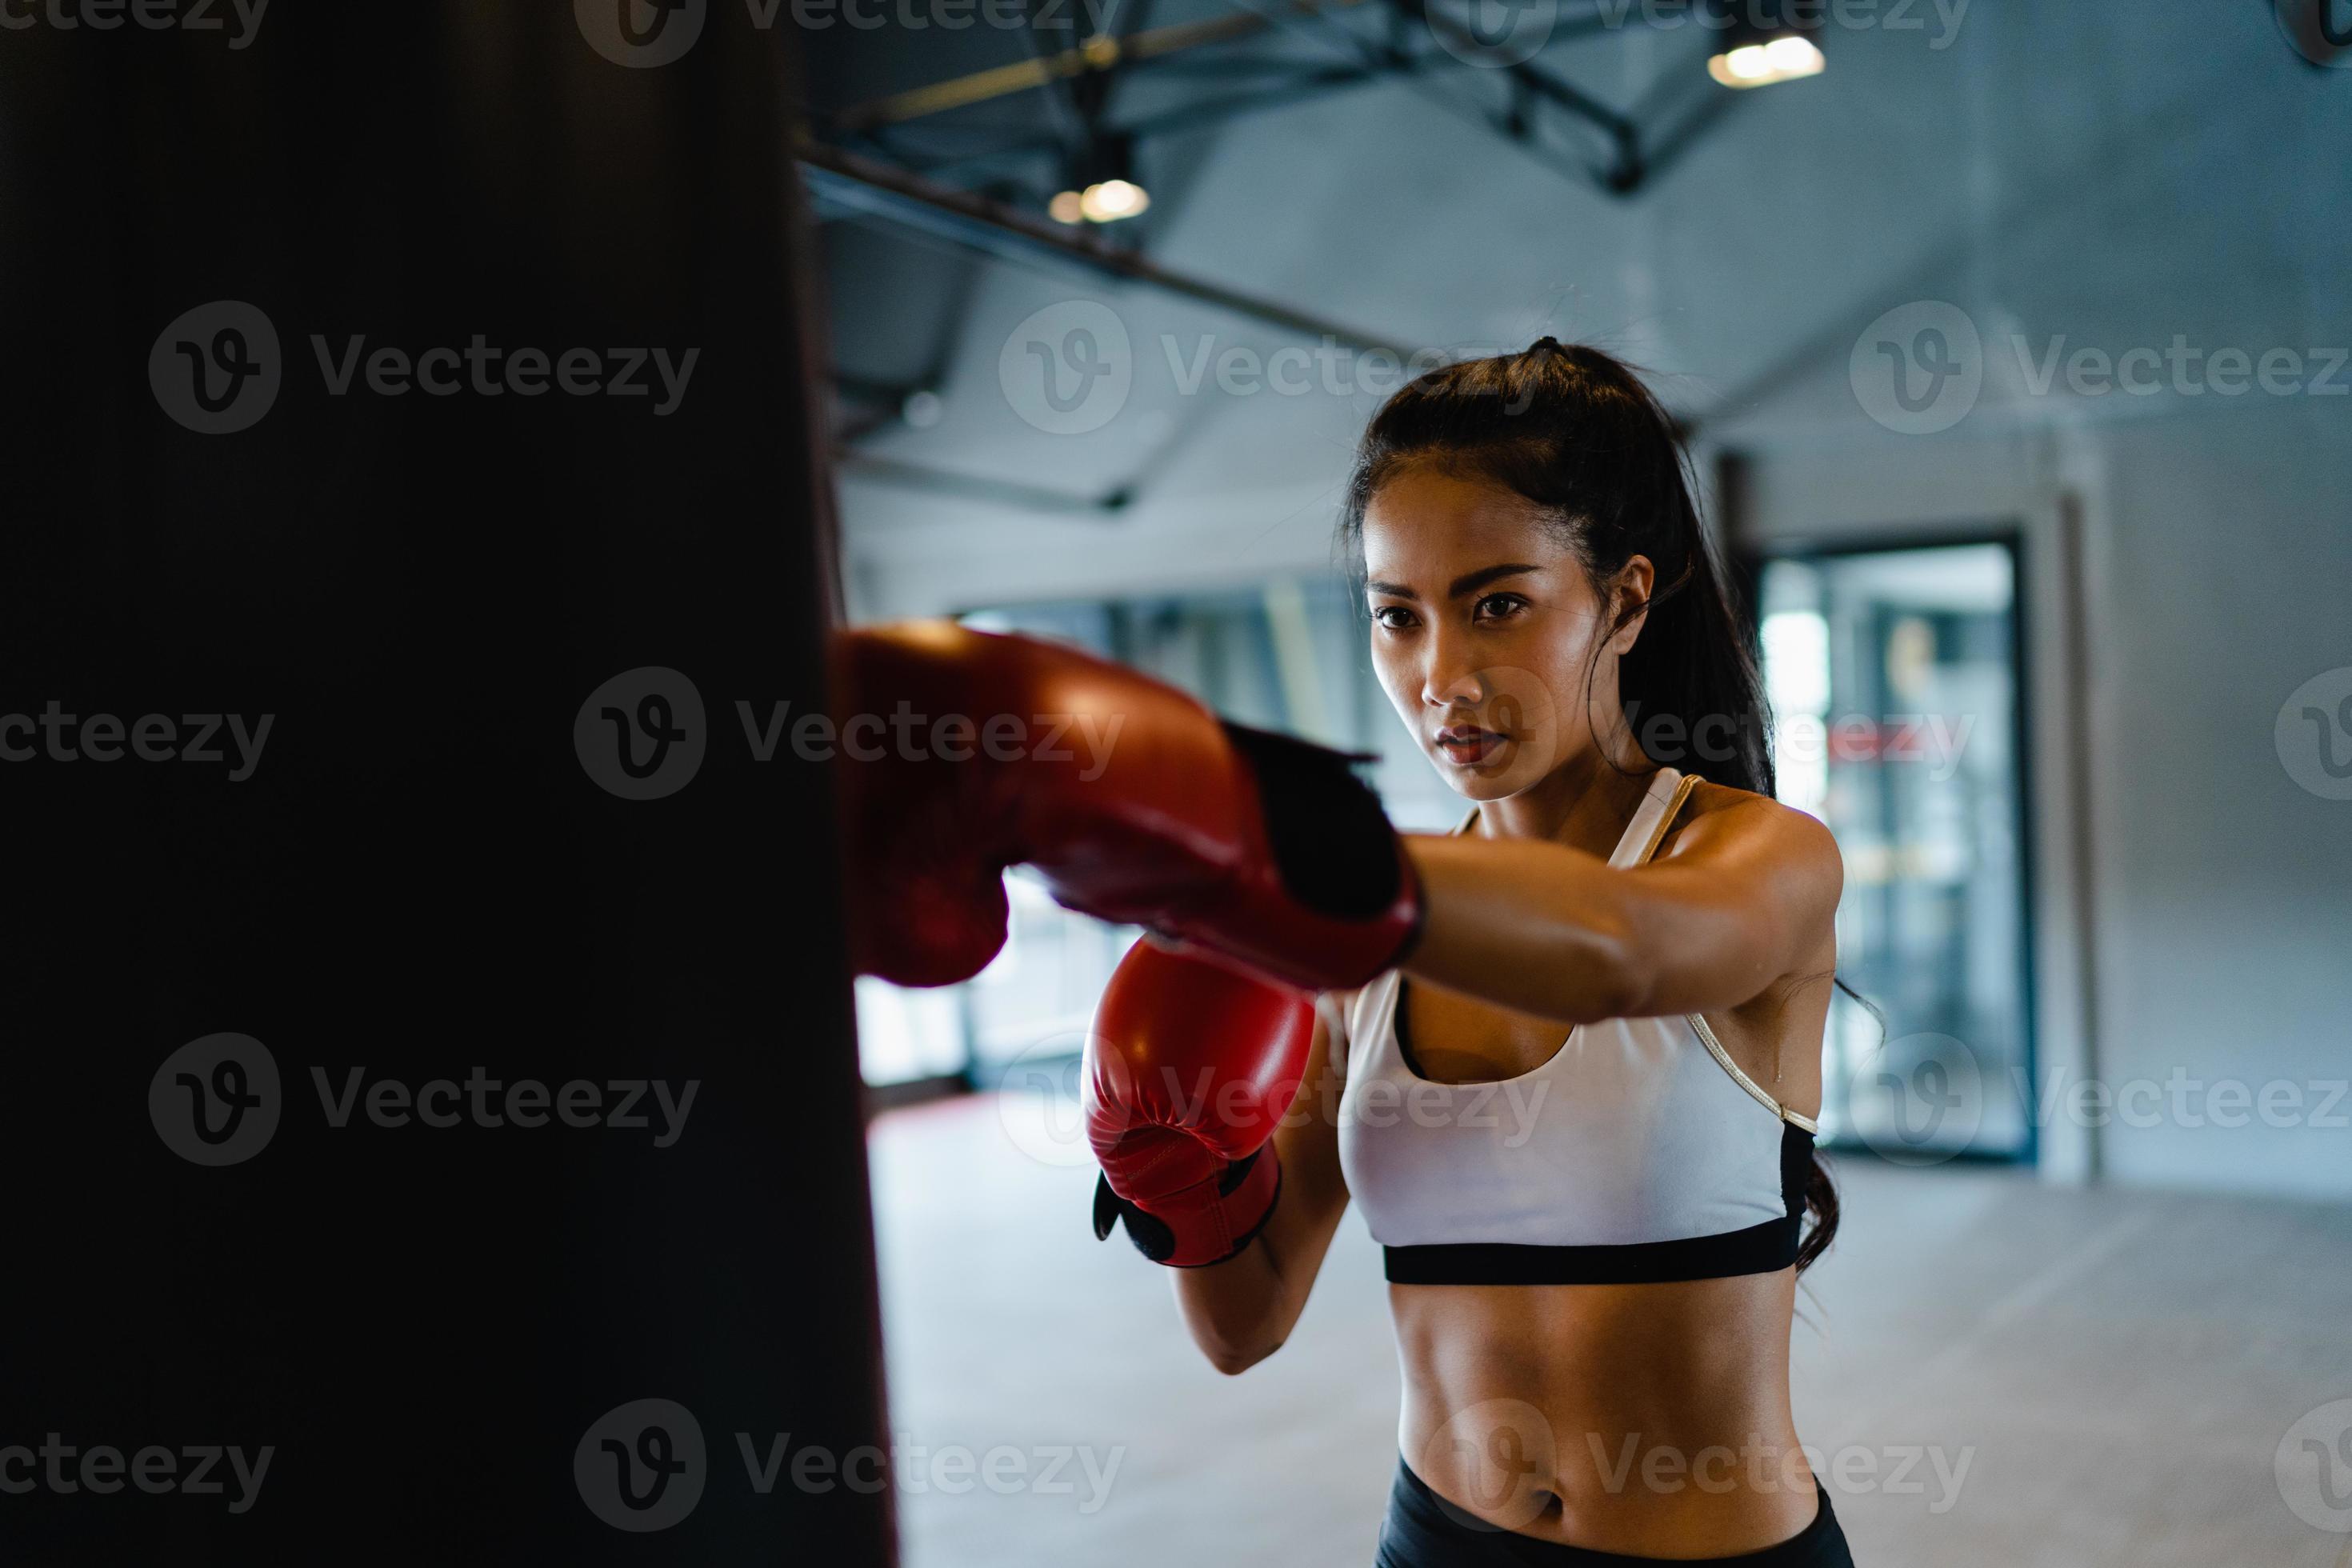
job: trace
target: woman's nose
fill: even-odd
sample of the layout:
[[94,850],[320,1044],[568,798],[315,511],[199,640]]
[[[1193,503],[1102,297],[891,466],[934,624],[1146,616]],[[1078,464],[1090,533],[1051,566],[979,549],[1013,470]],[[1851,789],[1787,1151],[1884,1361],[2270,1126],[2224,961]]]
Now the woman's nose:
[[1433,646],[1430,661],[1424,670],[1423,700],[1432,707],[1476,706],[1485,698],[1484,683],[1479,672],[1469,666],[1469,661],[1445,647],[1441,639]]

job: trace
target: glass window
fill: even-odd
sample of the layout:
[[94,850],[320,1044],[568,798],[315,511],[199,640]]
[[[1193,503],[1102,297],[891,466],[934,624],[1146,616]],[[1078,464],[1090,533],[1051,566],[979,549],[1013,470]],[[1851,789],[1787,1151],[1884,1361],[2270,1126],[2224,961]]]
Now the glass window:
[[1884,1012],[1885,1025],[1843,994],[1834,998],[1825,1060],[1823,1133],[1829,1141],[1860,1142],[1896,1158],[2030,1155],[2030,1052],[2022,859],[2014,553],[2005,542],[1804,555],[1767,562],[1759,584],[1759,636],[1766,683],[1775,711],[1779,796],[1830,824],[1844,853],[1846,888],[1838,918],[1839,976]]

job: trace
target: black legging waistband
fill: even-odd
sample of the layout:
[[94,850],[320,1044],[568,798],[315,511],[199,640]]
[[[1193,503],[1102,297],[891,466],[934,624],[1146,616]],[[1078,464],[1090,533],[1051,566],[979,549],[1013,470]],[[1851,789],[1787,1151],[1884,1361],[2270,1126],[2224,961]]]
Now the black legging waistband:
[[[1601,1552],[1538,1539],[1477,1522],[1433,1491],[1400,1457],[1374,1568],[1656,1568],[1664,1560]],[[1706,1568],[1707,1564],[1737,1565],[1740,1568],[1853,1568],[1853,1560],[1825,1491],[1816,1479],[1818,1510],[1812,1521],[1795,1537],[1755,1552],[1703,1560],[1675,1560],[1687,1568]]]

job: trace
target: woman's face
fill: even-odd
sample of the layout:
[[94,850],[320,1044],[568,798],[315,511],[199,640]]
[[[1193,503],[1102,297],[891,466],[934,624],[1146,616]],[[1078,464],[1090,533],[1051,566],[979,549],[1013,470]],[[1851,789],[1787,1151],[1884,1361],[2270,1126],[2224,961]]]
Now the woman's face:
[[[1475,801],[1499,800],[1517,795],[1595,747],[1594,727],[1618,719],[1617,661],[1640,631],[1639,616],[1602,641],[1613,616],[1582,565],[1533,502],[1507,489],[1422,466],[1410,467],[1381,486],[1367,506],[1363,526],[1372,658],[1383,689],[1418,742],[1455,791]],[[1646,602],[1651,563],[1635,556],[1617,579],[1620,602]]]

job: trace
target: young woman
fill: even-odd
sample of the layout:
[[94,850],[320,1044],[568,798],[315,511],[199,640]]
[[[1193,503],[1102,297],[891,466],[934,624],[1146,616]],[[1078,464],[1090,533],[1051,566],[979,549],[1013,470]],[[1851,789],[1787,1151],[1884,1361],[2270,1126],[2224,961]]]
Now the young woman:
[[1837,1206],[1811,1148],[1842,865],[1823,825],[1773,801],[1759,686],[1693,506],[1678,442],[1664,410],[1621,363],[1547,338],[1524,353],[1454,365],[1402,389],[1364,437],[1342,524],[1369,610],[1371,661],[1401,719],[1451,785],[1475,805],[1452,836],[1405,839],[1425,900],[1421,935],[1400,967],[1325,1001],[1298,1100],[1274,1137],[1282,1188],[1252,1243],[1225,1261],[1174,1272],[1182,1313],[1204,1352],[1233,1373],[1274,1352],[1292,1331],[1351,1194],[1383,1245],[1404,1383],[1399,1466],[1379,1555],[1382,1568],[1681,1561],[1848,1564],[1843,1534],[1798,1446],[1787,1378],[1796,1277],[1831,1241]]
[[[1004,941],[1003,866],[1029,863],[1071,908],[1148,925],[1195,952],[1139,942],[1107,987],[1087,1049],[1087,1124],[1104,1171],[1095,1218],[1171,1268],[1188,1327],[1216,1366],[1238,1373],[1289,1335],[1351,1194],[1383,1247],[1404,1380],[1400,1461],[1379,1552],[1382,1568],[1713,1562],[1810,1568],[1851,1562],[1791,1423],[1787,1363],[1797,1275],[1831,1240],[1837,1209],[1811,1150],[1842,869],[1822,825],[1774,803],[1759,685],[1692,504],[1681,449],[1664,412],[1620,363],[1547,338],[1526,352],[1424,374],[1388,401],[1363,438],[1342,532],[1361,575],[1374,666],[1403,723],[1472,809],[1452,836],[1398,836],[1343,757],[1222,722],[1173,688],[1059,647],[925,622],[842,635],[835,706],[852,727],[885,711],[944,713],[928,745],[856,749],[844,799],[857,967],[902,984],[941,984],[975,973]],[[1065,732],[1118,737],[1097,755],[972,745],[976,719],[1011,742],[1032,715]]]

